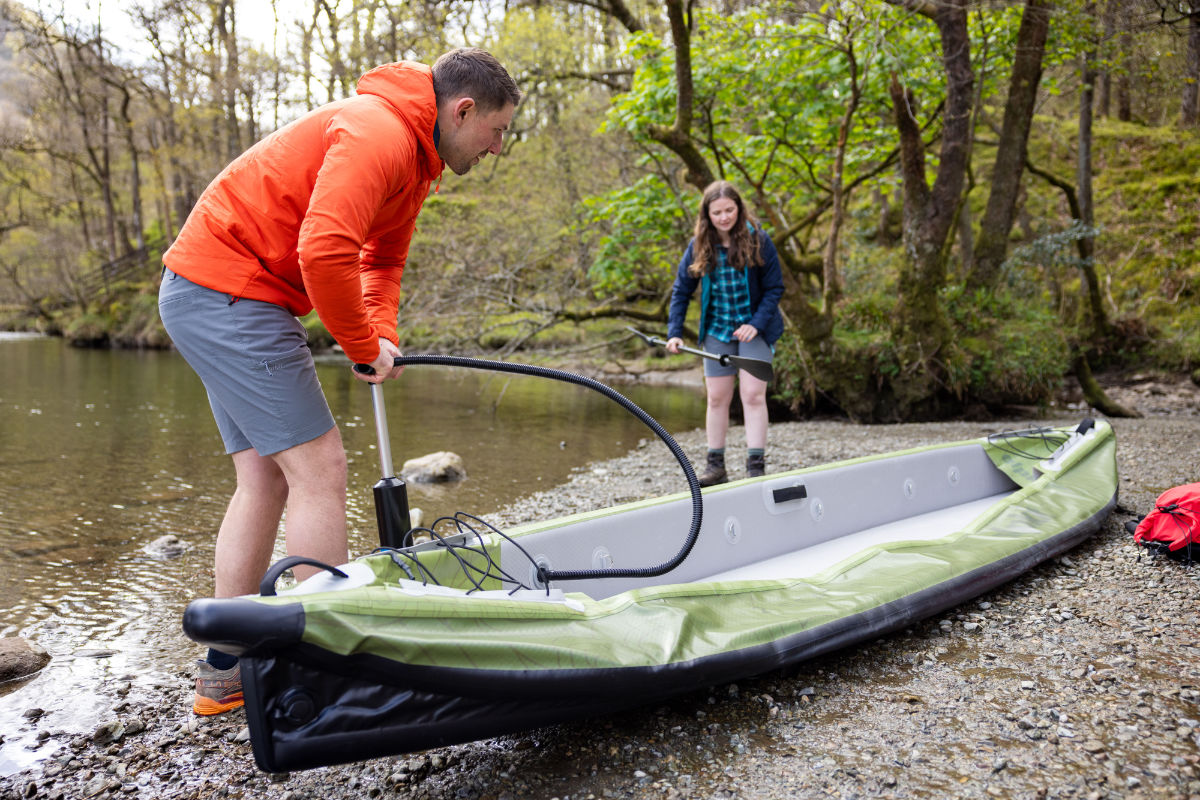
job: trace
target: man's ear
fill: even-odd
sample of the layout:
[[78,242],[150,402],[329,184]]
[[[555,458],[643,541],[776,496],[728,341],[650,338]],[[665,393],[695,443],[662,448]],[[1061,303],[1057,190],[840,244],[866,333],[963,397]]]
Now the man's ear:
[[452,101],[450,108],[451,118],[455,124],[462,124],[468,115],[468,112],[476,107],[475,101],[470,97],[464,96]]

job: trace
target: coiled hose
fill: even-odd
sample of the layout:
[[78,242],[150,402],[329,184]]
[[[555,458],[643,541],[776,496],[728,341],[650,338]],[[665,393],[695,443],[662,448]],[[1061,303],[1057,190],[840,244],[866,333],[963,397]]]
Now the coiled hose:
[[[610,387],[590,378],[561,370],[530,365],[464,357],[431,354],[396,357],[394,361],[396,366],[439,365],[541,377],[575,384],[597,391],[622,406],[645,424],[666,444],[681,466],[688,481],[692,504],[692,522],[686,541],[674,557],[656,566],[639,568],[618,568],[575,570],[549,570],[540,565],[536,567],[539,582],[548,587],[551,581],[564,581],[611,578],[632,578],[655,577],[670,572],[686,559],[697,541],[702,521],[703,503],[699,484],[692,465],[675,439],[652,417],[630,400]],[[360,364],[355,367],[363,372]]]

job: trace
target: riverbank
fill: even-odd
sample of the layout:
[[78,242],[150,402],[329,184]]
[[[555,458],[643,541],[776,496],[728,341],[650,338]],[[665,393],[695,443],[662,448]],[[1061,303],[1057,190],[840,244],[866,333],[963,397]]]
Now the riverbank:
[[[131,676],[95,689],[113,702],[110,719],[94,731],[71,733],[31,707],[22,733],[62,748],[31,770],[0,780],[0,797],[311,798],[561,798],[1006,797],[1200,797],[1200,633],[1195,625],[1200,598],[1200,570],[1143,554],[1122,527],[1169,486],[1195,481],[1200,422],[1185,403],[1168,415],[1116,421],[1121,503],[1099,534],[1065,556],[1042,565],[1005,587],[893,636],[753,680],[685,695],[655,707],[402,757],[273,777],[255,769],[242,711],[206,720],[189,714],[191,665],[181,661],[176,674],[149,686]],[[862,426],[830,421],[779,424],[771,427],[770,472],[1029,425],[1024,421]],[[622,457],[581,469],[563,486],[527,498],[493,516],[502,525],[594,508],[682,488],[682,479],[668,450],[648,441]],[[703,454],[703,433],[694,431],[678,438],[693,459]],[[740,428],[731,433],[731,463],[740,465]]]

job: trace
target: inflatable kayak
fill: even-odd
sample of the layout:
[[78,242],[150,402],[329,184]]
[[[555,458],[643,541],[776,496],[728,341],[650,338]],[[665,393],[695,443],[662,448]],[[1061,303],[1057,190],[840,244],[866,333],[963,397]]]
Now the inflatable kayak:
[[[694,496],[683,493],[524,526],[501,533],[464,514],[431,543],[381,549],[275,595],[270,574],[260,596],[194,601],[185,611],[184,630],[194,641],[240,655],[250,737],[258,766],[269,772],[291,771],[460,743],[652,702],[689,690],[748,677],[896,631],[988,591],[1080,543],[1099,528],[1117,500],[1115,438],[1108,423],[1086,420],[1078,426],[1010,432],[740,481],[703,490],[701,515]],[[642,575],[629,568],[662,562],[678,550],[689,515],[699,528],[681,560],[665,574]]]

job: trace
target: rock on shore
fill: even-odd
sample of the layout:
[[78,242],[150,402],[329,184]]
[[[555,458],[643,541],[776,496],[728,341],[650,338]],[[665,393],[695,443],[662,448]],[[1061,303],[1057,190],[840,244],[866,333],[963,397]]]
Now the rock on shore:
[[[1200,798],[1200,570],[1140,552],[1121,526],[1135,514],[1146,512],[1162,489],[1199,479],[1200,418],[1177,416],[1115,421],[1121,482],[1120,506],[1096,537],[1006,586],[902,632],[782,671],[668,700],[660,705],[501,738],[353,765],[271,777],[254,768],[241,711],[206,721],[190,715],[189,668],[181,663],[177,679],[136,695],[128,683],[101,688],[114,699],[110,723],[86,736],[68,736],[42,715],[28,716],[26,725],[62,745],[56,756],[23,773],[0,780],[0,798],[278,798],[284,800],[393,797],[443,800],[533,798],[792,798],[797,797]],[[565,486],[527,499],[488,518],[508,525],[684,489],[682,476],[667,448],[652,440],[619,459],[581,469]],[[770,472],[1030,425],[1022,423],[943,423],[865,427],[836,422],[774,424],[767,458]],[[703,456],[703,435],[696,431],[679,438],[694,460]],[[730,461],[739,477],[741,429],[731,431]]]
[[0,683],[26,678],[42,669],[50,660],[50,656],[45,650],[35,643],[19,637],[0,637]]

